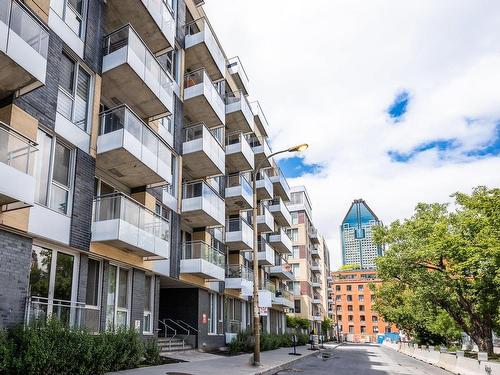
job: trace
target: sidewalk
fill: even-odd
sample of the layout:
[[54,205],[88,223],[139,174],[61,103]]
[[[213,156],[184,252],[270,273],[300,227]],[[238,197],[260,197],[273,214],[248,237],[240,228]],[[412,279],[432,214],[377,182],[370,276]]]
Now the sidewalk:
[[[264,375],[271,374],[294,362],[313,355],[318,355],[320,351],[307,350],[308,346],[299,346],[296,351],[302,355],[300,356],[288,355],[294,349],[290,348],[281,348],[276,350],[261,352],[261,361],[263,366],[256,368],[251,365],[252,354],[244,354],[231,357],[209,354],[203,354],[202,358],[194,353],[192,353],[194,361],[190,362],[171,364],[127,370],[107,374],[134,375],[164,375],[170,373],[180,373],[192,375],[220,375],[229,370],[232,375]],[[170,356],[178,359],[189,360],[189,353],[179,354]],[[333,349],[340,344],[325,344],[325,349]]]

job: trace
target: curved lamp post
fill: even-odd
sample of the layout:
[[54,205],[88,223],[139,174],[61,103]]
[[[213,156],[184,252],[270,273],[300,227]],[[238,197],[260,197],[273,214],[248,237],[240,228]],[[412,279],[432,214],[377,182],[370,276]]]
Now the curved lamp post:
[[[253,330],[255,343],[254,346],[254,355],[253,362],[254,366],[260,366],[260,331],[259,300],[259,279],[258,256],[258,243],[257,220],[257,198],[256,185],[257,175],[264,160],[261,160],[254,169],[252,181],[253,183],[253,214],[252,218],[253,226],[253,277],[254,281],[253,286],[253,313],[254,323]],[[304,151],[308,148],[308,144],[301,144],[270,154],[268,159],[276,155],[287,152],[299,152]]]

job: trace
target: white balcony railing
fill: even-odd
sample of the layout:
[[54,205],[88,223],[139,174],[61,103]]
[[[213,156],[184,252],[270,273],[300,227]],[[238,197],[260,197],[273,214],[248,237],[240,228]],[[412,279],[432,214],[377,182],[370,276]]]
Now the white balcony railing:
[[[254,117],[249,103],[246,97],[240,89],[238,91],[227,93],[225,97],[225,108],[226,118],[232,114],[240,114],[235,117],[235,122],[239,122],[235,130],[240,130],[246,132],[250,132],[254,131]],[[227,121],[226,125],[229,127],[236,127]]]
[[[199,123],[184,129],[184,138],[183,149],[184,163],[186,163],[196,178],[209,176],[223,174],[225,170],[225,151],[220,139],[217,138],[220,128],[210,129],[203,123]],[[198,155],[201,153],[205,156],[194,156],[190,159],[189,155]],[[202,158],[209,158],[206,161]]]
[[257,101],[250,103],[254,117],[255,123],[261,134],[261,135],[265,136],[269,136],[270,132],[269,125],[264,113],[258,101]]
[[[188,215],[192,213],[191,223],[194,225],[204,226],[217,225],[224,225],[225,219],[225,206],[224,201],[214,188],[202,180],[185,183],[183,186],[182,213]],[[199,218],[200,222],[194,222],[196,216]]]
[[225,254],[202,241],[182,242],[182,250],[180,266],[180,273],[182,273],[198,275],[207,279],[212,279],[224,281],[225,271]]
[[19,2],[10,0],[0,0],[0,52],[4,53],[19,66],[25,71],[25,73],[15,70],[10,71],[7,62],[2,62],[3,58],[0,55],[0,65],[2,65],[2,88],[6,88],[9,93],[37,81],[41,84],[45,83],[46,76],[47,58],[49,38],[49,33],[45,27]]
[[35,193],[35,180],[33,176],[34,154],[37,151],[36,144],[25,137],[4,123],[0,122],[0,202],[1,210],[8,210],[22,207],[28,205],[33,205]]
[[249,83],[249,79],[243,66],[238,56],[229,59],[227,65],[228,70],[230,74],[234,77],[239,87],[243,91],[245,95],[248,95]]
[[253,248],[253,229],[247,221],[240,217],[241,218],[233,218],[226,220],[226,247],[236,250],[248,250]]
[[108,242],[113,244],[128,251],[132,250],[142,257],[164,259],[168,258],[170,250],[170,225],[169,221],[157,214],[151,211],[133,199],[121,193],[113,193],[111,194],[99,196],[94,199],[93,221],[92,228],[92,241],[97,242]]
[[245,137],[244,134],[238,131],[226,135],[226,157],[228,160],[229,167],[234,171],[243,171],[253,169],[255,164],[255,160],[253,151]]

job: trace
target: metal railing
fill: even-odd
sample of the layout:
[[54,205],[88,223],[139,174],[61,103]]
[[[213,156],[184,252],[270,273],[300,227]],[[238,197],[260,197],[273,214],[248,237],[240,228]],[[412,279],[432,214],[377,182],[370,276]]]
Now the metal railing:
[[249,176],[250,178],[249,173],[238,173],[234,174],[231,174],[226,176],[225,181],[225,185],[226,189],[229,188],[234,187],[241,186],[243,190],[246,194],[251,196],[253,194],[253,190],[249,180],[248,178]]
[[26,299],[25,320],[26,325],[39,320],[45,321],[50,317],[58,320],[65,325],[72,328],[85,328],[91,332],[96,333],[100,331],[100,310],[98,306],[86,306],[86,304],[81,302],[61,300],[59,299],[50,299],[43,297],[31,296]]
[[[225,54],[221,45],[210,23],[206,17],[201,17],[197,19],[190,22],[185,25],[185,35],[194,35],[207,29],[209,30],[216,43],[219,49],[222,59],[226,60]],[[205,1],[196,0],[194,2],[203,3]]]
[[292,301],[293,299],[293,295],[290,291],[283,289],[277,289],[275,293],[275,296],[280,298],[284,298]]
[[183,199],[188,199],[192,198],[203,197],[207,199],[217,199],[222,201],[222,196],[221,192],[217,191],[213,184],[209,184],[203,180],[193,181],[187,182],[183,184]]
[[173,93],[173,79],[140,37],[131,25],[127,24],[112,32],[104,37],[103,48],[103,57],[121,49],[125,47],[129,48],[134,53],[138,59],[144,66],[143,76],[151,77],[153,81],[159,83],[160,87],[167,91],[171,97]]
[[103,195],[95,197],[94,202],[93,221],[98,222],[119,219],[124,221],[143,231],[151,234],[166,241],[170,240],[170,222],[166,219],[147,208],[138,202],[127,196],[122,193],[110,193],[112,194]]
[[184,142],[188,142],[199,139],[203,139],[204,130],[209,132],[211,136],[215,139],[220,146],[223,147],[224,133],[224,127],[209,128],[203,123],[197,123],[191,125],[183,130],[184,132]]
[[33,165],[34,158],[32,154],[38,150],[35,143],[30,140],[6,124],[0,121],[0,162],[26,174],[32,175]]
[[219,267],[224,268],[225,266],[225,254],[214,248],[206,243],[202,241],[192,241],[188,242],[183,242],[181,246],[182,246],[182,259],[202,259],[207,261]]
[[251,103],[252,111],[256,117],[257,115],[267,133],[269,129],[269,124],[260,104],[258,101],[255,101]]
[[238,264],[236,265],[227,265],[226,268],[226,273],[225,277],[228,278],[241,278],[249,281],[253,281],[253,271],[247,267],[243,265]]
[[240,59],[239,56],[234,56],[236,57],[229,58],[227,62],[227,65],[228,69],[234,67],[232,66],[237,66],[241,68],[241,72],[243,73],[244,79],[243,81],[249,82],[249,78],[243,65],[242,64]]
[[238,90],[232,92],[226,93],[224,100],[226,106],[232,104],[236,103],[240,103],[240,108],[246,118],[253,124],[253,114],[249,104],[248,100],[242,91],[243,90]]
[[279,167],[274,167],[276,168],[271,168],[271,172],[268,174],[271,176],[279,176],[279,182],[284,184],[288,192],[290,189],[289,185],[283,173]]
[[271,148],[268,141],[268,138],[263,136],[258,136],[253,133],[244,134],[247,141],[252,148],[262,146],[264,146],[264,151],[265,153],[269,153],[271,152]]
[[238,218],[231,218],[226,220],[226,232],[232,232],[249,231],[253,231],[252,227],[251,226],[244,218],[240,217]]
[[7,25],[10,31],[14,32],[16,34],[27,43],[30,47],[44,58],[47,59],[49,37],[49,33],[45,27],[22,5],[16,1],[8,0],[0,0],[0,21]]
[[226,333],[237,333],[241,332],[241,328],[242,322],[239,320],[228,320],[227,323]]

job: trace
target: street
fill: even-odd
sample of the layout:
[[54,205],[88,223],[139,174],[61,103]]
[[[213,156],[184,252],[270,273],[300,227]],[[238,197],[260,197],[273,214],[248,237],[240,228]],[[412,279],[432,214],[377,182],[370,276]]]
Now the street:
[[298,373],[316,375],[324,374],[347,375],[413,375],[449,375],[449,372],[417,360],[387,348],[375,345],[359,344],[345,344],[331,351],[331,355],[329,359],[324,360],[316,355],[297,362],[288,368],[280,371],[275,374],[280,375]]

